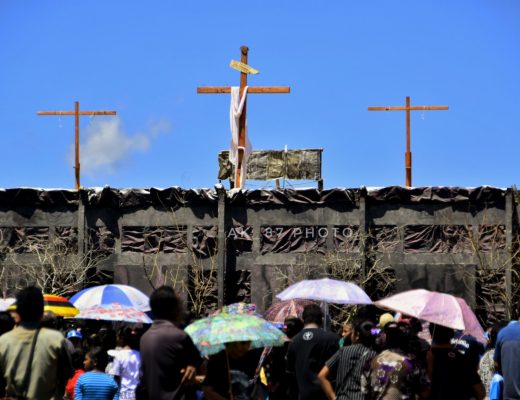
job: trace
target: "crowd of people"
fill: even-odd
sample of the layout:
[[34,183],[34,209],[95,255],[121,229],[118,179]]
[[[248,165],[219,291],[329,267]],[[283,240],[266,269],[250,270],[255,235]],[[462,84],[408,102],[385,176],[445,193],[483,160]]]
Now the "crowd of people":
[[375,313],[369,308],[361,309],[353,320],[345,323],[340,335],[322,328],[323,310],[316,304],[306,305],[301,318],[291,317],[286,320],[283,329],[288,339],[282,347],[252,349],[248,341],[227,343],[224,350],[208,357],[202,357],[190,337],[183,330],[183,306],[172,287],[164,286],[155,290],[149,298],[154,321],[151,326],[127,327],[116,330],[99,322],[89,323],[60,319],[51,313],[44,313],[43,295],[39,289],[30,286],[17,293],[16,313],[0,313],[0,399],[75,399],[102,400],[106,399],[193,400],[251,399],[292,400],[387,400],[408,399],[461,400],[478,399],[520,399],[520,324],[516,321],[497,323],[486,332],[486,347],[482,338],[475,338],[439,325],[429,324],[428,328],[418,319],[381,312]]

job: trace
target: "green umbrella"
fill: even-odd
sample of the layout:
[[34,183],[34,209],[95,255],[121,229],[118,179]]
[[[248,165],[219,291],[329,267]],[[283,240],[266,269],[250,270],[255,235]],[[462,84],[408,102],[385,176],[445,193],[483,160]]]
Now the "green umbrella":
[[234,314],[223,312],[196,321],[185,328],[186,333],[190,336],[202,355],[209,355],[218,353],[225,348],[225,344],[232,342],[251,341],[251,348],[258,348],[272,346],[281,346],[287,339],[284,333],[277,328],[274,324],[254,315]]

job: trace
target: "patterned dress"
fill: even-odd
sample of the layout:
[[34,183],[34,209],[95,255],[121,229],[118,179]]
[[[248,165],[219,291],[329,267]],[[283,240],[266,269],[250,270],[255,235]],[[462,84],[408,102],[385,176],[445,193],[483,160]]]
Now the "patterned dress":
[[390,349],[382,352],[373,359],[370,365],[370,369],[364,373],[361,380],[362,392],[365,396],[365,399],[374,400],[396,400],[415,399],[415,395],[422,392],[429,387],[430,383],[425,370],[418,362],[415,357],[397,349]]
[[490,386],[493,376],[495,372],[494,363],[493,356],[494,358],[494,349],[489,349],[483,356],[480,361],[478,371],[486,392],[486,399],[490,398],[489,395]]

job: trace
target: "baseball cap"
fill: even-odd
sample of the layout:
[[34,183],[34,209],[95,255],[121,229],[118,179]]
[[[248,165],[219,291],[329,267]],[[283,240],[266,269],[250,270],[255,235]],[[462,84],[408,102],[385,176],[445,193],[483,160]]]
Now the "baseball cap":
[[68,332],[66,336],[67,339],[74,338],[83,339],[83,336],[80,331],[76,330],[72,330]]

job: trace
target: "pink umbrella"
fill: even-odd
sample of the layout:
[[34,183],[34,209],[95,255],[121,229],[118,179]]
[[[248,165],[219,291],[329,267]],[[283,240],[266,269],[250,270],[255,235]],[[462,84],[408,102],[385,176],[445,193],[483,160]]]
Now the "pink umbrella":
[[381,300],[374,302],[375,306],[399,312],[416,318],[461,331],[474,337],[481,342],[485,342],[483,329],[473,312],[464,299],[449,294],[421,289],[416,289],[399,293]]
[[315,304],[313,301],[300,299],[281,301],[273,304],[265,311],[264,316],[265,319],[274,323],[283,324],[286,318],[292,317],[296,317],[301,318],[304,307],[310,304]]

